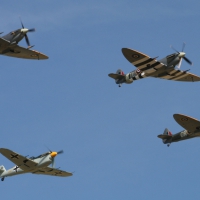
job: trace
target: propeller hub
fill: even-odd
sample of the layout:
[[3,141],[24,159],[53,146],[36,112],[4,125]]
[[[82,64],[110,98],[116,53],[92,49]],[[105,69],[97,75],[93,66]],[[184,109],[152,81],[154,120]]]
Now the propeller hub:
[[57,152],[51,152],[51,154],[50,154],[52,158],[56,157],[57,156]]
[[30,30],[28,29],[25,28],[21,29],[21,32],[25,34]]
[[179,56],[178,54],[179,58],[185,57],[186,53],[182,52],[179,52]]

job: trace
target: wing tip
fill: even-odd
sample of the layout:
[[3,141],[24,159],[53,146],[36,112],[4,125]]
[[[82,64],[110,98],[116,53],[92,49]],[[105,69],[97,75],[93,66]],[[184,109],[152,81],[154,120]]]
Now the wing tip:
[[125,54],[129,53],[129,52],[134,50],[127,48],[122,48],[121,50],[124,56],[125,56]]
[[179,117],[189,117],[189,116],[182,114],[177,113],[173,114],[173,116],[175,120]]

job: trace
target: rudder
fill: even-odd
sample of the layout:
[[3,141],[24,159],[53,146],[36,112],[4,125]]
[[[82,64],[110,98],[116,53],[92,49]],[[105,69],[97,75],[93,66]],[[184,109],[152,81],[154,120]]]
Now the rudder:
[[0,167],[0,174],[1,174],[5,171],[7,170],[5,168],[2,164]]
[[161,138],[164,144],[170,139],[172,138],[172,134],[166,127],[163,133],[163,134],[157,136],[160,138]]

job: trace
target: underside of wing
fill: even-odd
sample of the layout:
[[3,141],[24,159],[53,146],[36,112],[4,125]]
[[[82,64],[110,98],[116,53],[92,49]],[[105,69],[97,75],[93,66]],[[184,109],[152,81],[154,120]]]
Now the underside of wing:
[[145,72],[150,74],[156,71],[166,65],[156,60],[156,58],[152,58],[147,55],[144,54],[138,51],[126,48],[122,48],[122,52],[126,59],[136,67]]
[[44,59],[48,59],[48,56],[45,55],[40,52],[33,50],[27,49],[23,47],[21,47],[17,45],[15,46],[7,47],[2,53],[3,55],[8,56],[19,58],[30,59],[39,60]]
[[69,172],[63,171],[58,169],[47,167],[43,168],[41,168],[36,170],[31,173],[35,174],[46,175],[56,176],[65,177],[72,176],[73,174]]
[[109,74],[108,75],[108,76],[116,80],[122,79],[126,76],[118,74],[111,73]]
[[199,131],[200,129],[200,121],[199,121],[196,119],[185,115],[179,114],[174,114],[173,116],[177,123],[185,129],[192,133],[196,132],[194,131]]
[[22,156],[19,154],[8,149],[2,148],[0,148],[0,153],[3,155],[12,162],[18,166],[23,170],[31,170],[29,169],[33,168],[38,164],[33,161],[23,156]]
[[150,75],[152,76],[152,77],[165,79],[168,80],[180,81],[193,82],[200,81],[200,77],[186,71],[177,70],[173,68],[169,69],[161,70],[163,71],[159,70],[154,73]]
[[0,48],[10,45],[10,42],[4,39],[5,38],[0,38]]

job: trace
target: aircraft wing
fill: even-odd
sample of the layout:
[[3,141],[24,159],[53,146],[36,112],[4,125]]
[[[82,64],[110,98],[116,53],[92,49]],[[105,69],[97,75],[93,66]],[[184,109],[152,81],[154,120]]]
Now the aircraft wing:
[[30,170],[30,169],[35,167],[37,164],[37,163],[23,156],[22,156],[19,154],[8,149],[2,148],[0,148],[0,153],[3,155],[12,162],[18,166],[23,170]]
[[[49,57],[44,54],[40,52],[33,50],[28,49],[23,47],[21,47],[17,45],[8,47],[4,50],[3,50],[2,54],[6,56],[9,56],[18,58],[31,59],[38,60],[45,59],[49,59],[47,58]],[[2,38],[1,38],[0,43],[1,45],[1,42]]]
[[168,80],[180,81],[193,82],[200,81],[200,77],[195,75],[191,73],[189,73],[186,71],[177,70],[173,68],[172,68],[170,69],[169,69],[160,73],[158,72],[153,73],[151,76],[156,78],[160,78]]
[[63,171],[62,170],[48,167],[44,167],[46,168],[41,168],[32,172],[34,174],[49,175],[54,176],[58,176],[63,177],[72,176],[73,174],[69,172]]
[[192,133],[193,133],[198,130],[200,129],[200,121],[199,121],[196,119],[185,115],[179,114],[174,114],[173,116],[177,123],[185,129]]
[[0,38],[0,47],[2,47],[10,45],[10,42],[4,39],[5,38]]
[[142,71],[146,72],[147,73],[151,73],[156,72],[156,70],[166,65],[156,60],[156,58],[152,58],[147,55],[144,54],[138,51],[126,48],[122,48],[122,52],[126,59],[136,67]]

